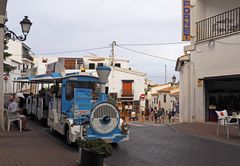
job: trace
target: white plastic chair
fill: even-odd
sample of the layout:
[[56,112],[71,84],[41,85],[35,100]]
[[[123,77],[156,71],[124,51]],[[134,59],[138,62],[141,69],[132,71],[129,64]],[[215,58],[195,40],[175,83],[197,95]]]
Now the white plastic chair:
[[229,117],[228,118],[228,114],[226,110],[218,111],[216,109],[216,112],[218,116],[218,120],[217,133],[217,137],[219,134],[219,130],[220,126],[224,126],[224,134],[227,133],[227,138],[229,138],[229,126],[233,125],[237,125],[238,124],[236,120],[236,122],[232,122],[230,121],[235,118]]
[[6,111],[7,119],[7,130],[9,133],[10,129],[11,122],[15,121],[19,121],[19,128],[21,133],[22,129],[22,121],[20,115],[16,112],[14,112]]

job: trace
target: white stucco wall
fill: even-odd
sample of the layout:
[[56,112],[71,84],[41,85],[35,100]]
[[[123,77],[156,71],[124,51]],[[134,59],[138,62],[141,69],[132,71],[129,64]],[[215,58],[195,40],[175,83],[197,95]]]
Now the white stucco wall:
[[210,17],[218,14],[235,8],[240,7],[240,1],[238,0],[226,0],[228,1],[224,0],[205,0],[206,2],[206,17]]
[[140,96],[140,95],[146,93],[144,92],[145,84],[145,77],[142,75],[138,75],[121,71],[117,70],[112,70],[114,71],[110,73],[109,80],[109,92],[117,92],[118,96],[118,98],[120,98],[122,93],[122,80],[133,80],[133,88],[134,100],[139,100]]
[[[37,73],[38,75],[42,74],[45,74],[46,72],[46,65],[50,63],[56,62],[58,61],[58,57],[54,56],[36,56],[34,57],[34,61],[35,67],[39,68],[37,69]],[[47,63],[43,63],[42,60],[42,58],[46,59],[46,58],[48,59]]]
[[190,106],[192,101],[190,101],[190,62],[188,62],[181,68],[180,75],[180,86],[179,103],[179,108],[180,122],[190,122],[191,120],[190,116],[191,117],[192,116],[190,110]]
[[7,52],[11,54],[12,54],[11,57],[11,59],[13,59],[18,62],[22,63],[22,44],[21,42],[9,40],[9,43],[6,45],[8,45],[8,49]]
[[4,93],[12,93],[17,91],[16,83],[14,89],[13,88],[13,80],[19,77],[21,77],[21,73],[20,70],[15,70],[11,72],[9,72],[8,80],[5,80],[3,81],[4,85]]
[[[111,63],[112,59],[107,57],[90,56],[89,56],[84,56],[83,58],[84,62],[84,66],[87,70],[89,66],[89,63],[94,63],[95,65],[96,68],[98,64],[99,63],[103,63],[105,67],[106,66],[111,66]],[[119,59],[115,58],[114,63],[117,64],[115,63],[119,63],[121,64],[121,68],[123,68],[128,69],[128,65],[129,61],[125,59]]]
[[196,49],[199,52],[193,51],[191,53],[191,61],[194,65],[192,68],[193,75],[196,77],[192,77],[191,80],[194,84],[191,88],[191,96],[197,98],[193,101],[195,101],[195,108],[192,110],[196,110],[196,121],[205,121],[205,92],[204,85],[198,88],[197,83],[198,79],[202,79],[206,77],[213,77],[220,76],[235,75],[240,74],[240,56],[239,47],[235,44],[229,44],[232,43],[240,43],[240,34],[234,35],[219,39],[216,39],[214,46],[210,47],[208,46],[208,42],[201,43],[196,45]]
[[191,4],[192,3],[194,7],[192,8],[196,8],[195,11],[194,20],[197,21],[210,17],[214,16],[220,13],[225,12],[232,9],[239,7],[240,7],[240,1],[238,0],[202,0],[191,0]]
[[[162,92],[160,93],[159,94],[159,99],[161,102],[161,108],[164,108],[164,110],[169,112],[170,110],[171,112],[172,106],[172,101],[171,103],[172,97],[171,99],[170,93]],[[166,102],[164,102],[164,95],[166,95]]]
[[[170,87],[172,85],[170,84],[164,84],[160,85],[161,84],[157,85],[151,87],[149,92],[148,93],[147,99],[149,100],[149,107],[155,107],[155,105],[158,109],[159,105],[158,103],[154,105],[151,103],[154,103],[154,97],[151,95],[154,94],[158,93],[158,91],[163,89],[166,88]],[[159,98],[158,95],[157,98]]]
[[[202,43],[196,45],[196,50],[200,51],[200,53],[195,52],[197,51],[192,51],[191,55],[191,59],[192,61],[195,65],[195,69],[197,72],[196,74],[197,78],[209,77],[213,76],[230,75],[239,74],[240,68],[240,54],[238,45],[240,46],[240,33],[236,35],[234,35],[227,37],[215,40],[215,44],[213,47],[209,47],[207,42]],[[239,43],[239,44],[230,44],[232,43]]]
[[[144,73],[140,74],[133,74],[130,70],[129,72],[123,71],[120,70],[122,69],[113,69],[115,70],[111,70],[111,72],[108,78],[109,83],[108,81],[107,85],[109,88],[109,93],[117,93],[118,96],[116,97],[121,98],[122,90],[122,80],[133,80],[133,89],[134,99],[132,100],[139,100],[141,94],[145,94],[145,90],[144,92],[145,86],[145,75]],[[97,72],[94,70],[93,69],[91,73],[95,76],[97,76]]]

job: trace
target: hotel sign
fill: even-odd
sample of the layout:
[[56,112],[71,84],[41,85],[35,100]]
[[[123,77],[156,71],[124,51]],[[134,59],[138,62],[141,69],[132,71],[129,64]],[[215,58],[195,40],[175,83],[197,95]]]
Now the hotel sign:
[[183,26],[182,30],[183,28],[182,37],[182,41],[190,41],[190,0],[183,0]]

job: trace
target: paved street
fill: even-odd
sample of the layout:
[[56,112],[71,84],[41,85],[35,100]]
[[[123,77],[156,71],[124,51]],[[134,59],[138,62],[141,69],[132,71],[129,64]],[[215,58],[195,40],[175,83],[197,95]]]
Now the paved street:
[[[130,122],[130,142],[123,142],[114,147],[114,151],[113,155],[105,160],[106,166],[177,166],[212,166],[216,165],[221,166],[236,165],[236,163],[240,163],[239,152],[240,154],[240,146],[228,144],[212,141],[208,139],[204,139],[199,137],[191,136],[182,132],[175,130],[172,126],[163,124],[142,124],[134,122]],[[9,132],[0,132],[0,166],[69,166],[75,166],[78,160],[79,160],[77,147],[70,147],[65,144],[63,137],[57,134],[51,135],[48,129],[40,127],[37,123],[31,122],[30,127],[33,131],[20,133],[14,128]]]
[[130,141],[125,143],[120,143],[118,147],[115,149],[114,153],[111,157],[106,160],[106,163],[111,166],[123,166],[121,165],[130,166],[185,166],[212,166],[217,165],[219,166],[236,165],[236,163],[240,163],[239,152],[240,154],[240,146],[236,146],[217,142],[196,137],[181,133],[166,125],[152,126],[154,125],[131,125]]

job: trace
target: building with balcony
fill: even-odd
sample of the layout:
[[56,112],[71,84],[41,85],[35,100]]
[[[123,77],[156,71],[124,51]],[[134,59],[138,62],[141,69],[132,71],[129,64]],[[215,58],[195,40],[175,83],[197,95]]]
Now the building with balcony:
[[114,60],[110,57],[103,57],[92,55],[90,56],[84,56],[83,59],[84,63],[84,67],[87,71],[88,70],[96,69],[97,66],[113,66],[113,64],[114,62],[114,66],[121,68],[128,69],[130,68],[128,66],[129,60],[116,58]]
[[217,119],[217,116],[214,110],[221,110],[226,109],[230,115],[233,112],[238,112],[240,109],[240,57],[239,49],[240,43],[240,1],[236,0],[190,0],[190,7],[191,29],[191,41],[190,45],[184,47],[185,55],[178,58],[176,65],[176,70],[180,72],[180,122],[198,122],[213,121]]
[[32,69],[34,66],[33,57],[33,53],[31,52],[31,48],[29,47],[25,44],[21,42],[17,41],[9,40],[8,44],[7,45],[8,47],[7,52],[12,55],[8,57],[7,57],[4,63],[14,68],[15,69],[7,73],[5,73],[5,79],[7,76],[7,78],[4,82],[4,93],[10,93],[18,91],[16,90],[18,89],[25,90],[29,88],[29,86],[27,85],[22,86],[24,87],[14,87],[12,81],[18,78],[19,77],[25,77],[28,69]]
[[47,69],[47,65],[51,64],[58,61],[60,62],[61,61],[64,65],[64,69],[65,73],[70,73],[78,71],[80,71],[81,67],[83,67],[83,59],[81,58],[66,57],[52,56],[36,56],[34,60],[35,65],[37,68],[37,74],[46,74]]

